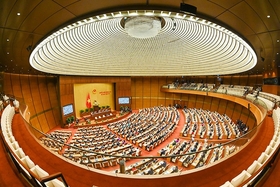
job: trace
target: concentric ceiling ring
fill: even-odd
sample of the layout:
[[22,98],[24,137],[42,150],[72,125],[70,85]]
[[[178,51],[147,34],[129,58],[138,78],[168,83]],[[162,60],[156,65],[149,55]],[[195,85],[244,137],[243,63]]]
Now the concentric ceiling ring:
[[[181,13],[142,10],[140,11],[126,11],[95,16],[72,24],[54,33],[46,38],[40,43],[36,47],[32,52],[30,58],[30,63],[32,67],[40,71],[53,74],[74,75],[103,76],[172,76],[216,75],[240,73],[249,70],[255,66],[257,61],[256,55],[252,48],[241,38],[227,29],[209,21]],[[123,17],[146,16],[159,17],[163,19],[165,23],[159,32],[155,37],[142,39],[130,37],[121,24]]]

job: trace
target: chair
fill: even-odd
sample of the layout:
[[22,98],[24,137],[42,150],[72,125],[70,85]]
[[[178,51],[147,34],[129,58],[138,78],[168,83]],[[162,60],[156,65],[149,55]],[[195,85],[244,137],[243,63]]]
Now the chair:
[[96,169],[100,169],[102,166],[100,162],[96,162],[95,164],[94,162],[94,166]]
[[111,166],[116,166],[117,164],[117,159],[113,159],[115,160],[111,160],[110,163]]
[[230,183],[234,186],[239,186],[240,184],[251,176],[247,171],[243,170],[242,172],[230,181]]
[[262,153],[258,159],[257,161],[261,164],[265,164],[263,163],[268,159],[268,155],[266,153],[262,152]]
[[30,156],[26,156],[21,159],[21,160],[24,166],[25,166],[30,169],[34,167],[35,165],[33,161],[28,157]]
[[252,174],[260,169],[262,165],[257,161],[255,160],[252,165],[250,165],[246,171],[250,174],[252,175]]
[[98,159],[102,159],[103,158],[102,155],[97,155],[96,158]]
[[93,167],[95,166],[91,163],[87,164],[88,167]]
[[102,161],[102,166],[105,167],[109,167],[110,166],[108,161],[104,161],[103,163]]
[[91,155],[89,158],[89,161],[92,162],[96,162],[96,160],[95,156]]
[[235,187],[228,181],[226,181],[223,185],[219,186],[222,187]]
[[82,163],[86,164],[90,162],[89,161],[88,157],[82,157]]

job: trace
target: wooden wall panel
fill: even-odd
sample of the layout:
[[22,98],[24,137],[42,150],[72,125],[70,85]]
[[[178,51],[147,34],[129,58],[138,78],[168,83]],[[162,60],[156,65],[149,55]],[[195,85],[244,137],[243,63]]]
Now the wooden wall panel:
[[249,85],[248,80],[249,80],[247,75],[242,75],[241,77],[240,75],[240,80],[239,84],[241,85],[248,86]]
[[233,112],[235,109],[235,103],[233,102],[228,102],[227,105],[227,110],[226,114],[231,118],[233,114]]
[[265,92],[277,95],[280,95],[278,90],[280,90],[280,86],[276,85],[263,85],[262,87],[262,91]]
[[143,107],[143,102],[142,98],[138,98],[140,99],[136,99],[135,102],[136,108],[134,109],[139,109],[143,108],[142,105]]
[[202,108],[206,110],[211,110],[212,97],[205,97],[204,100],[203,107]]
[[20,80],[22,89],[22,93],[24,97],[24,101],[25,103],[28,107],[30,112],[30,116],[32,116],[36,114],[36,112],[34,106],[33,99],[31,91],[31,88],[29,82],[29,76],[21,76]]
[[247,126],[248,124],[251,129],[257,125],[257,123],[255,119],[255,117],[253,113],[250,113],[248,118],[246,122]]
[[220,100],[217,98],[212,98],[211,107],[210,111],[217,111],[218,109],[219,104]]
[[49,98],[50,103],[52,108],[55,108],[60,106],[59,101],[57,89],[56,84],[53,82],[49,82],[51,83],[48,83],[47,87]]
[[181,100],[182,98],[182,94],[174,94],[172,95],[173,99],[174,100]]
[[143,96],[144,98],[148,97],[151,97],[151,79],[149,77],[145,77],[143,78],[142,79],[142,86],[143,84],[142,89]]
[[142,108],[148,108],[152,106],[150,100],[151,99],[146,98],[148,99],[144,98],[143,97]]
[[133,77],[131,80],[131,97],[132,95],[131,104],[131,108],[134,109],[136,108],[136,102],[134,97],[136,94],[136,85],[135,80]]
[[256,78],[256,83],[255,84],[259,85],[263,85],[263,76],[262,75],[258,75]]
[[228,104],[227,100],[223,100],[221,99],[219,103],[218,110],[217,110],[220,114],[224,114],[227,108],[227,102]]
[[159,78],[157,77],[153,78],[150,79],[151,83],[150,82],[151,88],[151,97],[156,98],[159,96],[160,88],[162,85],[159,84]]
[[[167,84],[167,79],[165,78],[158,78],[159,80],[158,79],[159,88],[162,86]],[[166,93],[165,92],[161,92],[159,89],[159,95],[157,95],[161,98],[165,98],[166,97]]]
[[[53,106],[60,108],[57,95],[57,90],[53,88],[50,93],[48,88],[48,84],[52,84],[52,87],[56,87],[56,78],[48,76],[29,75],[7,74],[5,73],[4,75],[9,82],[9,84],[6,84],[7,88],[4,88],[5,92],[11,90],[14,94],[16,98],[21,98],[28,107],[30,114],[30,124],[39,130],[43,130],[45,132],[54,127],[49,127],[48,121],[52,121],[52,124],[58,125],[61,121],[60,115],[53,115],[49,115],[47,119],[44,113],[46,111],[51,112],[49,113],[54,114],[54,110],[51,106],[49,93],[53,96],[52,101],[53,99]],[[38,132],[34,131],[36,136],[40,136]],[[12,89],[8,88],[12,85]],[[22,103],[19,104],[22,106]],[[60,110],[59,113],[60,114]]]
[[233,85],[240,85],[240,76],[231,76],[231,80],[230,84]]
[[45,133],[49,131],[50,129],[49,124],[48,126],[48,121],[45,116],[45,113],[42,113],[36,117],[38,117],[38,122],[41,127],[43,133],[44,132]]
[[29,78],[30,83],[31,93],[33,100],[33,102],[36,113],[39,113],[43,111],[42,100],[41,101],[41,96],[39,88],[38,84],[39,85],[37,77],[35,77],[30,79]]
[[196,95],[189,95],[188,106],[186,107],[191,108],[195,108],[196,106]]
[[161,106],[162,105],[163,106],[167,106],[166,103],[166,99],[162,97],[161,96],[158,100],[158,105]]
[[196,101],[195,107],[199,109],[199,108],[203,108],[204,100],[204,96],[198,95],[197,94],[195,99]]
[[150,106],[153,106],[151,107],[156,106],[158,106],[162,105],[158,102],[161,100],[155,99],[151,99],[150,102]]
[[173,106],[173,99],[166,99],[165,101],[165,105],[163,106]]
[[51,108],[51,104],[49,98],[49,94],[48,89],[46,85],[46,81],[45,83],[46,80],[43,80],[39,81],[39,86],[38,84],[39,89],[39,93],[41,98],[42,106],[43,110],[47,110],[47,109]]
[[138,99],[139,97],[142,98],[143,94],[142,89],[143,91],[143,84],[142,77],[141,79],[137,79],[135,82],[136,86],[136,90],[135,88],[136,94],[135,95]]
[[14,80],[10,82],[12,82],[13,95],[16,97],[14,98],[23,98],[21,86],[20,81],[20,76],[17,74],[13,74],[15,75],[11,75],[11,80]]
[[225,84],[230,85],[231,83],[231,76],[221,76],[222,80],[223,83],[221,84]]
[[9,94],[14,95],[13,91],[13,87],[11,79],[11,74],[4,73],[3,78],[4,76],[3,85],[4,89],[4,93],[7,95]]
[[249,110],[246,108],[242,108],[239,119],[240,119],[245,123],[247,123],[249,116]]
[[[36,129],[42,132],[41,126],[39,124],[39,119],[38,121],[37,117],[35,117],[31,119],[30,122],[31,126]],[[37,138],[42,137],[42,134],[35,130],[33,130],[33,136],[34,134],[36,138],[37,136]]]
[[42,131],[41,126],[40,127],[38,116],[36,116],[38,115],[34,116],[31,118],[30,119],[30,124],[35,128],[40,131]]
[[58,117],[60,116],[54,117],[53,112],[53,110],[48,110],[50,111],[46,111],[45,114],[46,119],[48,123],[49,129],[46,131],[48,131],[54,128],[59,125],[61,125],[61,123],[59,124],[58,125],[55,119],[57,119],[57,117],[60,118]]
[[231,119],[232,119],[235,123],[237,119],[240,119],[242,108],[242,106],[237,104],[235,107],[235,110],[234,111]]

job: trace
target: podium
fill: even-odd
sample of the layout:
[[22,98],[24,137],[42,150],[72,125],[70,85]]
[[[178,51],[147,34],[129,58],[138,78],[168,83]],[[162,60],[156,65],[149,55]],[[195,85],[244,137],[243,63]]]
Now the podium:
[[99,111],[99,106],[98,105],[94,105],[93,108],[94,111]]

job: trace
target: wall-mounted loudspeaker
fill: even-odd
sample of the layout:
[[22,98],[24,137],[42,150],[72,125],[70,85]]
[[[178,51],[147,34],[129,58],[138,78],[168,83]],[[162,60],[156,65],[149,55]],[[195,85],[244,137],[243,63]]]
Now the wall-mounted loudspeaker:
[[180,6],[180,11],[191,14],[196,15],[197,9],[197,7],[187,4],[183,3],[181,3]]

